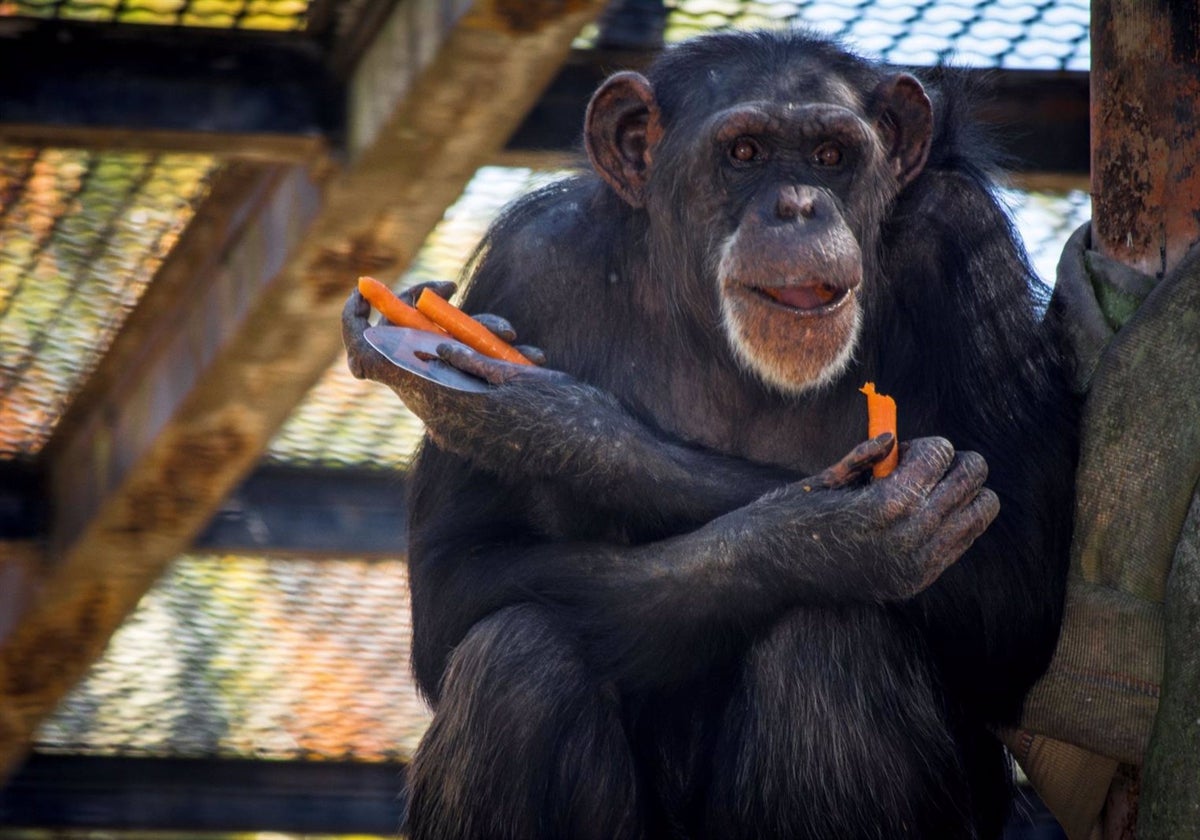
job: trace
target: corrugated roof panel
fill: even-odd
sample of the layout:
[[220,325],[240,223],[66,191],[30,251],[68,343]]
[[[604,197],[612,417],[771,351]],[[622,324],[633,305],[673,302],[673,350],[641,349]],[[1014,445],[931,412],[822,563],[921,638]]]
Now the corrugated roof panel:
[[0,151],[0,311],[0,459],[34,456],[45,443],[70,399],[97,364],[205,194],[217,161],[204,155],[9,148]]
[[174,25],[228,29],[230,28],[286,31],[304,29],[309,0],[0,0],[0,16],[21,16],[79,21],[124,24]]
[[[947,63],[964,66],[1028,69],[1088,70],[1090,63],[1090,12],[1088,0],[830,0],[666,0],[665,39],[671,44],[713,30],[791,27],[803,26],[840,39],[863,54],[899,65],[923,66]],[[591,27],[578,42],[579,47],[592,44],[598,29]]]
[[407,759],[427,725],[430,716],[414,687],[409,665],[410,625],[406,571],[402,561],[320,561],[196,556],[179,558],[114,636],[104,656],[40,729],[35,741],[38,751],[110,755],[192,757],[242,757],[381,761]]

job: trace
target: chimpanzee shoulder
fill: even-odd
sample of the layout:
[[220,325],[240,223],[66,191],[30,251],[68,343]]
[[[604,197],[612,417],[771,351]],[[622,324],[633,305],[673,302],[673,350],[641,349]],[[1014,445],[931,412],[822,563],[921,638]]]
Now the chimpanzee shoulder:
[[551,366],[581,376],[595,350],[587,343],[604,340],[618,343],[638,330],[640,319],[630,282],[637,256],[632,229],[636,224],[591,171],[571,173],[522,197],[505,209],[488,230],[467,270],[469,278],[464,307],[470,312],[505,312],[522,341],[546,350]]

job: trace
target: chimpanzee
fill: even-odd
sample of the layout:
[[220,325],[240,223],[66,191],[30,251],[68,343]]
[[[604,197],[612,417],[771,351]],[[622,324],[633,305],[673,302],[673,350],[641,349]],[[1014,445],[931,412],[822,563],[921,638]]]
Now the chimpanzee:
[[[545,352],[545,368],[492,361],[450,342],[437,350],[444,360],[493,384],[483,393],[457,392],[408,376],[365,344],[368,305],[354,292],[342,318],[352,371],[390,384],[427,423],[430,437],[412,471],[410,559],[415,673],[436,714],[410,769],[409,831],[414,838],[995,838],[1008,812],[1009,764],[994,732],[1017,721],[1025,693],[1052,653],[1062,606],[1072,493],[1075,410],[1024,253],[994,193],[989,160],[952,84],[926,90],[913,76],[881,68],[809,33],[712,34],[668,50],[646,74],[619,72],[597,90],[586,113],[585,142],[593,170],[544,187],[508,208],[480,246],[464,308],[507,316],[521,338]],[[870,466],[897,445],[890,434],[865,441],[864,380],[898,398],[901,464],[890,477],[870,481]]]

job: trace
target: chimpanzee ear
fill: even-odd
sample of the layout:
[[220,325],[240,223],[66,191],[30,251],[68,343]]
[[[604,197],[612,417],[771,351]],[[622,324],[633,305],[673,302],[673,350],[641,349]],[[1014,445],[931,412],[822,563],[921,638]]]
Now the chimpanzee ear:
[[885,78],[876,88],[872,98],[877,127],[884,141],[893,172],[901,187],[912,181],[922,171],[929,154],[933,130],[932,105],[919,81],[910,75],[902,73]]
[[642,207],[654,149],[662,135],[659,111],[650,82],[639,73],[627,71],[615,74],[605,81],[591,98],[585,120],[585,145],[593,166],[622,199],[634,207]]

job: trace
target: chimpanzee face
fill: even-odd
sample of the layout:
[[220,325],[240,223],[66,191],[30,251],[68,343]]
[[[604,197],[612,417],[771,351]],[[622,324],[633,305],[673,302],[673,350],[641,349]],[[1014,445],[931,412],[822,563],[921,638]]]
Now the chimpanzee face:
[[695,113],[664,128],[649,81],[630,72],[613,77],[597,92],[589,109],[587,143],[595,167],[624,200],[647,209],[653,238],[655,224],[680,227],[678,219],[687,219],[684,248],[709,252],[685,265],[702,265],[715,289],[722,325],[736,359],[768,384],[785,393],[802,393],[838,378],[853,357],[862,318],[861,293],[864,281],[864,249],[874,248],[883,207],[918,174],[927,156],[932,125],[931,106],[917,80],[903,74],[883,79],[874,89],[856,93],[844,85],[823,84],[827,101],[805,101],[785,93],[785,87],[756,85],[746,98],[724,95],[720,107],[698,120]]
[[884,153],[872,128],[852,111],[836,105],[761,102],[734,106],[714,116],[705,132],[718,191],[735,211],[736,226],[722,236],[716,274],[723,327],[738,359],[766,382],[785,392],[799,392],[825,384],[840,374],[852,357],[861,321],[859,289],[863,279],[863,255],[859,234],[848,221],[846,212],[860,171],[877,167]]

